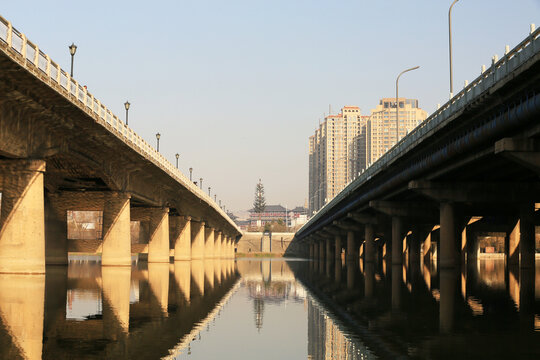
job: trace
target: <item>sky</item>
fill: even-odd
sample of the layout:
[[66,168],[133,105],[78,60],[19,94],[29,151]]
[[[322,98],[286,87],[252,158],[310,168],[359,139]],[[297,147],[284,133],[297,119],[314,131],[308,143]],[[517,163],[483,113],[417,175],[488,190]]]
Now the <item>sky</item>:
[[[430,113],[449,99],[448,10],[452,0],[355,0],[320,0],[136,1],[49,1],[5,1],[0,7],[0,14],[66,70],[70,67],[69,45],[73,42],[78,46],[74,63],[74,77],[121,119],[125,118],[124,101],[130,100],[129,125],[151,144],[155,144],[155,133],[161,133],[160,150],[174,165],[176,152],[180,154],[179,166],[187,176],[192,166],[194,180],[202,177],[205,190],[209,187],[228,210],[238,211],[251,208],[258,179],[264,184],[267,203],[292,207],[305,204],[308,196],[308,139],[331,106],[334,114],[344,105],[359,105],[363,115],[368,115],[381,98],[395,96],[395,78],[404,69],[417,65],[421,68],[400,78],[400,96],[419,99],[419,105]],[[489,67],[493,54],[503,55],[506,44],[512,48],[526,37],[531,23],[540,24],[540,0],[460,0],[452,10],[454,93],[479,75],[482,63]]]

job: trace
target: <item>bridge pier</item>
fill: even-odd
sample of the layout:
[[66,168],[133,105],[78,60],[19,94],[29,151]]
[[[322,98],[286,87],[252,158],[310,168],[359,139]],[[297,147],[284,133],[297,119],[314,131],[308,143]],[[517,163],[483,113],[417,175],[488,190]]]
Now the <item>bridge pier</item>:
[[44,189],[43,184],[45,168],[45,162],[38,160],[0,160],[0,190],[1,194],[0,223],[0,273],[45,273],[45,239],[44,216]]
[[214,229],[210,227],[206,226],[204,229],[204,240],[205,244],[204,251],[204,258],[209,259],[213,258],[215,257],[214,250],[214,244],[215,240],[214,235]]
[[371,262],[372,264],[375,260],[375,253],[374,234],[375,236],[374,226],[371,224],[366,224],[365,227],[365,231],[364,254],[364,262],[367,263]]
[[44,206],[45,212],[45,260],[47,265],[68,265],[68,243],[67,220],[67,211],[64,206],[58,203],[58,196],[54,196],[57,194],[46,194]]
[[319,242],[319,259],[322,263],[325,259],[325,240],[323,239],[322,238]]
[[392,219],[392,264],[401,265],[403,261],[403,218],[398,216],[393,216]]
[[180,216],[175,218],[172,222],[175,230],[174,235],[174,260],[176,261],[191,260],[191,217],[187,216]]
[[531,201],[520,203],[520,218],[519,223],[520,237],[519,242],[520,268],[535,268],[535,252],[536,248],[535,239],[535,227],[534,220],[535,204]]
[[458,266],[459,260],[459,256],[457,250],[457,241],[456,234],[457,236],[454,204],[447,202],[442,202],[440,205],[440,253],[437,260],[440,268],[454,268]]
[[203,259],[205,247],[204,248],[205,227],[205,223],[201,222],[191,221],[191,259],[196,260]]
[[330,261],[333,260],[332,240],[331,238],[332,237],[327,237],[325,243],[326,241],[326,250],[325,248],[326,254],[326,260]]
[[222,240],[223,236],[221,231],[214,231],[214,254],[217,259],[223,258],[222,244]]
[[347,231],[347,243],[346,260],[349,261],[355,261],[359,258],[358,257],[359,252],[356,239],[355,240],[355,235],[353,231]]
[[144,221],[148,232],[148,262],[169,262],[170,255],[169,252],[169,221],[168,208],[149,208],[137,207],[132,209],[132,219],[141,221],[141,228]]
[[131,266],[131,244],[130,221],[130,195],[125,193],[119,193],[113,192],[106,195],[103,210],[103,228],[102,261],[102,265],[107,266]]
[[336,235],[335,238],[335,242],[334,257],[337,263],[338,260],[341,264],[342,243],[341,237],[340,235]]

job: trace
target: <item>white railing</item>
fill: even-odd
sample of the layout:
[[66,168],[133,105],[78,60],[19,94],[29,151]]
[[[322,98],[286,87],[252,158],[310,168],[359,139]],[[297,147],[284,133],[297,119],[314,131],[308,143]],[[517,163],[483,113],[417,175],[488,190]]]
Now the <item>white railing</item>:
[[160,153],[151,146],[141,137],[125,124],[105,106],[82,86],[56,63],[51,60],[48,55],[41,51],[38,46],[27,40],[25,35],[12,27],[11,23],[0,15],[0,48],[14,60],[64,96],[116,136],[165,171],[178,182],[207,203],[219,213],[240,233],[240,229],[236,225],[209,195],[198,187]]
[[447,102],[433,113],[363,172],[360,176],[348,185],[335,197],[321,208],[298,232],[302,232],[323,216],[326,211],[338,203],[350,193],[377,174],[383,168],[415,147],[418,141],[447,120],[453,115],[484,93],[496,83],[505,77],[524,63],[540,52],[540,28],[535,30],[532,24],[530,34],[519,44],[511,50],[506,47],[504,56],[499,60],[494,56],[491,66],[486,69],[482,67],[481,74]]

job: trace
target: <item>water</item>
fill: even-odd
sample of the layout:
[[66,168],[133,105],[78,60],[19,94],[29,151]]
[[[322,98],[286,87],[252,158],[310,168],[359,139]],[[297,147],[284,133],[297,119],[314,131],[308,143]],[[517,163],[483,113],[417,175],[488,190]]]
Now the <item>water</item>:
[[535,272],[506,271],[504,260],[481,260],[473,266],[454,272],[439,271],[431,264],[412,267],[393,266],[383,263],[364,267],[362,263],[334,263],[273,259],[247,259],[180,262],[173,264],[148,264],[141,262],[131,268],[103,267],[94,258],[79,258],[67,267],[49,267],[45,276],[0,274],[0,359],[304,359],[446,358],[540,358],[540,265]]

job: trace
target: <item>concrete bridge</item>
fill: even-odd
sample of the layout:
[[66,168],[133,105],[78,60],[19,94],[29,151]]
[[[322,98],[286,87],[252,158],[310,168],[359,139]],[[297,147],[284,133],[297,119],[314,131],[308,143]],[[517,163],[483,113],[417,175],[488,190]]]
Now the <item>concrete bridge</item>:
[[506,252],[508,264],[534,273],[535,257],[535,225],[540,225],[536,204],[540,202],[540,184],[538,177],[540,170],[540,32],[532,25],[529,35],[513,49],[506,48],[504,55],[499,59],[495,56],[489,68],[482,67],[481,75],[470,83],[364,172],[315,215],[296,234],[296,239],[304,244],[311,258],[340,259],[343,250],[350,261],[362,256],[365,265],[382,258],[390,259],[398,274],[404,261],[419,264],[421,253],[428,261],[436,251],[438,267],[442,269],[459,268],[460,264],[477,260],[479,233],[488,231],[501,232],[506,236]]
[[[46,264],[68,264],[67,211],[102,211],[102,239],[100,249],[103,265],[131,265],[131,254],[147,249],[149,262],[168,262],[171,255],[177,260],[234,257],[234,240],[241,234],[238,227],[216,203],[115,115],[22,33],[13,28],[10,22],[0,16],[0,181],[1,203],[0,226],[0,272],[25,273],[44,273]],[[130,234],[130,221],[140,221],[145,245],[132,246]]]

